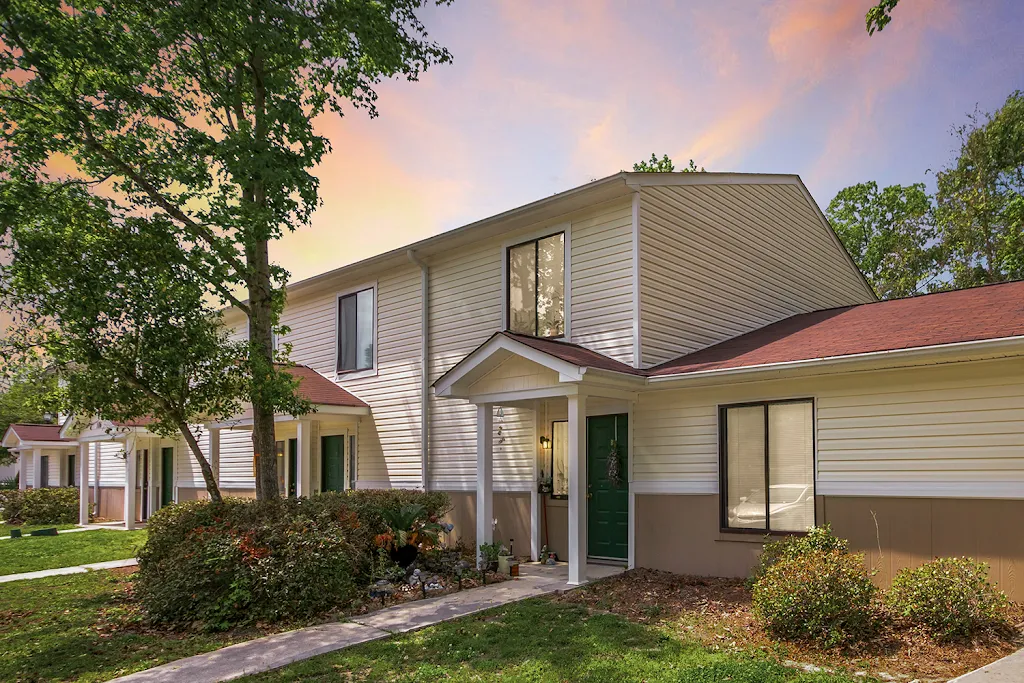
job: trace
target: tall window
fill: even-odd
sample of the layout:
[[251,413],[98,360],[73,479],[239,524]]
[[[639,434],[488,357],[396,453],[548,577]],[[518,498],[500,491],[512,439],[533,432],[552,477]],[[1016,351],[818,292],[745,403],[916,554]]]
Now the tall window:
[[814,488],[813,404],[810,399],[722,407],[720,411],[722,527],[729,530],[768,532],[805,532],[815,521]]
[[45,488],[49,486],[49,456],[41,456],[40,461],[40,470],[41,468],[40,479],[41,487]]
[[564,279],[565,257],[564,232],[514,246],[508,249],[508,289],[507,293],[508,329],[512,332],[546,338],[563,336],[565,331],[564,300]]
[[568,498],[568,421],[553,421],[552,426],[552,460],[551,464],[552,486],[552,498]]
[[338,357],[338,372],[348,372],[373,368],[374,318],[374,290],[369,288],[339,298],[338,318],[339,322]]

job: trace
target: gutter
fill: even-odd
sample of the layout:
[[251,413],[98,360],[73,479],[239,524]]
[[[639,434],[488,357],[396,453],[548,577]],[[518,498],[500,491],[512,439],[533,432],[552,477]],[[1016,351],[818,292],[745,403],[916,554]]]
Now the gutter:
[[424,491],[428,491],[428,472],[429,422],[429,323],[429,267],[416,253],[412,248],[406,252],[410,262],[419,267],[421,272],[421,484]]

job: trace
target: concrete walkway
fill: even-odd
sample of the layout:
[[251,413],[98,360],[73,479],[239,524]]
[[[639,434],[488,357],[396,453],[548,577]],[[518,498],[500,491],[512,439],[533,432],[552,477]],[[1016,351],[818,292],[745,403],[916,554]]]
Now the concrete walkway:
[[1024,680],[1024,648],[1014,653],[978,669],[951,680],[949,683],[1019,683]]
[[65,575],[84,573],[91,571],[104,570],[134,566],[139,562],[134,558],[108,561],[75,566],[59,568],[16,574],[4,575],[0,576],[0,583],[4,583],[18,581]]
[[[234,645],[212,652],[191,657],[116,679],[126,683],[170,683],[178,681],[193,683],[215,683],[274,669],[318,655],[335,651],[351,646],[422,628],[506,604],[569,588],[567,566],[521,565],[522,575],[519,579],[390,607],[341,623],[332,623],[273,635]],[[624,571],[621,567],[590,565],[587,570],[591,579],[603,578]]]

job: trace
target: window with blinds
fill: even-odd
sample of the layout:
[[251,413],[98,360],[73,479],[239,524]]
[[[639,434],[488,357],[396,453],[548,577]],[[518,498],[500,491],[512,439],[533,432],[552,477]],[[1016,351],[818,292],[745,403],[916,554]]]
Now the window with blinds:
[[722,529],[735,531],[778,532],[803,532],[815,524],[814,484],[813,400],[795,400],[727,406],[720,408]]

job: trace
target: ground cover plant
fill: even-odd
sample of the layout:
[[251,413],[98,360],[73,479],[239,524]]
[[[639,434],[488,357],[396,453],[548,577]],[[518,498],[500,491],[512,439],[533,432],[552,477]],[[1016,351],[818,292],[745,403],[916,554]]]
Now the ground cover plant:
[[0,575],[5,575],[130,558],[135,556],[145,542],[147,530],[128,531],[94,530],[40,537],[26,537],[0,541]]

